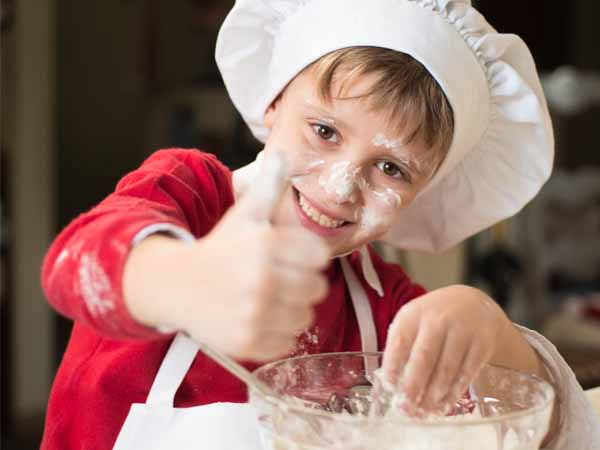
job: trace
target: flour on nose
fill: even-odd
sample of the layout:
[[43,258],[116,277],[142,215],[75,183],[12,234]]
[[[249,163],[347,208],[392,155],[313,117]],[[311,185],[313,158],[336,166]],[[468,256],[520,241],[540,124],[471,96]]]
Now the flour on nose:
[[349,161],[342,161],[333,164],[328,172],[326,172],[320,175],[318,181],[327,193],[335,195],[338,202],[342,203],[347,201],[354,202],[355,198],[353,194],[357,180],[357,176],[360,172],[360,168],[351,168],[351,165]]

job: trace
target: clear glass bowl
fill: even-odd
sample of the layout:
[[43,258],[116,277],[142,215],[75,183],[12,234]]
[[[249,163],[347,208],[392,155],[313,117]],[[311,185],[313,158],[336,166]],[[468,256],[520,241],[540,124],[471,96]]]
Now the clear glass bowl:
[[486,365],[470,388],[471,398],[476,406],[453,415],[419,420],[400,415],[377,417],[366,415],[328,412],[306,405],[311,404],[325,404],[333,393],[346,397],[358,385],[369,385],[370,374],[366,374],[366,367],[380,366],[383,353],[330,353],[289,358],[265,365],[255,371],[255,375],[269,386],[279,395],[295,397],[303,401],[285,402],[265,397],[254,391],[250,391],[250,403],[255,406],[265,448],[271,450],[509,450],[537,450],[548,429],[554,400],[554,391],[548,383],[535,376],[493,365]]

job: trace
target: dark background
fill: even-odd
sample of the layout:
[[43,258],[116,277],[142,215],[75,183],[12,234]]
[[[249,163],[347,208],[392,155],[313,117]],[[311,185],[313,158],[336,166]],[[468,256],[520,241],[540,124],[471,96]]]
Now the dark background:
[[[40,131],[34,124],[18,122],[24,116],[12,113],[20,108],[19,88],[30,73],[20,73],[16,61],[27,61],[29,45],[43,45],[28,42],[32,27],[50,10],[45,56],[53,62],[40,68],[49,71],[48,93],[51,97],[46,120],[49,125],[47,164],[50,226],[46,238],[38,244],[41,256],[52,237],[72,219],[105,197],[122,175],[138,166],[152,151],[166,146],[196,147],[215,153],[233,169],[251,160],[259,144],[254,142],[227,97],[212,57],[217,29],[233,2],[213,0],[104,0],[100,1],[58,0],[46,2],[2,1],[2,264],[2,448],[35,448],[40,439],[46,399],[42,394],[20,407],[19,371],[13,367],[27,367],[26,358],[47,358],[48,363],[39,375],[42,393],[47,392],[69,336],[71,323],[44,307],[40,312],[50,324],[44,340],[28,346],[21,341],[20,322],[12,319],[22,307],[18,292],[22,268],[16,261],[26,250],[18,246],[17,231],[9,229],[20,207],[21,184],[11,182],[12,169],[27,164],[11,131],[23,126],[27,134]],[[479,1],[475,5],[499,31],[520,34],[530,47],[542,74],[548,74],[566,64],[584,72],[600,72],[600,3],[587,0]],[[557,142],[557,168],[568,170],[600,166],[600,107],[595,105],[572,114],[554,113]],[[468,242],[464,265],[465,278],[480,282],[503,297],[503,281],[494,279],[495,274],[502,273],[510,280],[527,279],[527,267],[516,252],[494,252],[484,237]],[[572,350],[571,362],[584,365],[593,360],[588,353]],[[597,278],[573,281],[579,286],[584,282],[590,292],[599,292],[600,268]],[[30,266],[29,283],[39,283],[35,260]],[[546,277],[538,289],[553,289]],[[543,324],[539,315],[529,322],[535,326]],[[544,315],[557,308],[541,305]],[[32,188],[42,182],[34,177],[29,181]],[[593,378],[580,378],[590,386],[595,382]],[[505,295],[507,308],[512,294]]]

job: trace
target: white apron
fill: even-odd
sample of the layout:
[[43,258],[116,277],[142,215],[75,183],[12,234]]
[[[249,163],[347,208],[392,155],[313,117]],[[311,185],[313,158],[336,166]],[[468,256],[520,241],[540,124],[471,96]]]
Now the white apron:
[[[162,362],[145,403],[133,404],[117,439],[113,450],[263,450],[255,411],[249,403],[228,403],[224,402],[187,408],[173,408],[175,395],[192,364],[198,351],[198,346],[190,339],[178,333],[174,339]],[[342,268],[357,317],[361,337],[362,351],[373,352],[377,351],[377,335],[368,298],[360,282],[346,259],[341,257]],[[377,367],[377,358],[367,358],[365,362],[368,375]]]

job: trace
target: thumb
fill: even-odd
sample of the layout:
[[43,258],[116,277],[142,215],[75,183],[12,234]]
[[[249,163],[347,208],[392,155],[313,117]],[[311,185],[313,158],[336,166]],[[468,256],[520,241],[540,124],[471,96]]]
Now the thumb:
[[236,207],[237,213],[257,221],[269,221],[278,205],[288,185],[289,181],[287,174],[285,157],[281,151],[274,151],[264,155],[258,175],[254,180],[254,184],[249,187]]
[[257,180],[258,175],[262,162],[264,154],[264,150],[261,150],[257,155],[255,160],[245,166],[244,166],[233,171],[233,181],[234,193],[236,200],[239,200],[250,186]]

